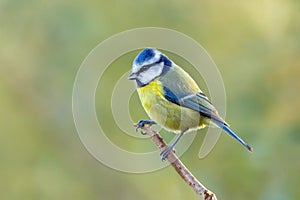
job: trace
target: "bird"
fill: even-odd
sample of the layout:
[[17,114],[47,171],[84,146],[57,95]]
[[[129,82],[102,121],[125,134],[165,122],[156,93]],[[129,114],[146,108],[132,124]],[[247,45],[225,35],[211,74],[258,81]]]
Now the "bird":
[[130,80],[135,80],[137,92],[143,107],[151,120],[140,120],[137,124],[136,130],[146,125],[158,124],[166,130],[174,133],[178,135],[172,143],[163,149],[160,154],[163,161],[165,160],[176,144],[184,134],[192,130],[196,130],[204,128],[208,126],[218,127],[234,138],[251,152],[254,149],[250,146],[231,129],[228,124],[218,113],[218,112],[209,99],[201,90],[197,84],[190,75],[160,51],[155,48],[149,47],[144,49],[137,55],[133,61],[131,73],[128,78]]

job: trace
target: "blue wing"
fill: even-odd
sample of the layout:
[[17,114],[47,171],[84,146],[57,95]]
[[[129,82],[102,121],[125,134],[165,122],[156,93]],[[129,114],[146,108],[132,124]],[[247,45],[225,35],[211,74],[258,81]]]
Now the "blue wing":
[[238,141],[250,151],[254,150],[242,139],[232,130],[230,129],[228,124],[219,116],[216,110],[206,96],[202,93],[192,94],[184,97],[180,99],[171,91],[166,87],[163,87],[164,91],[164,95],[167,100],[178,105],[189,108],[193,110],[197,111],[203,116],[210,118],[217,126],[221,128],[227,133],[231,136]]
[[205,94],[201,92],[197,85],[189,75],[179,68],[173,67],[167,74],[159,79],[161,81],[163,88],[163,94],[165,98],[169,101],[173,103],[193,110],[198,112],[202,115],[210,119],[216,125],[221,128],[227,133],[237,140],[250,151],[252,151],[252,148],[236,134],[230,129],[228,124],[220,117],[217,111]]
[[211,103],[204,93],[200,92],[196,94],[189,94],[186,96],[181,97],[181,98],[175,95],[175,93],[165,86],[163,87],[164,93],[164,97],[169,101],[178,105],[189,108],[196,111],[200,113],[201,115],[219,122],[227,125],[225,121],[218,115],[217,111]]

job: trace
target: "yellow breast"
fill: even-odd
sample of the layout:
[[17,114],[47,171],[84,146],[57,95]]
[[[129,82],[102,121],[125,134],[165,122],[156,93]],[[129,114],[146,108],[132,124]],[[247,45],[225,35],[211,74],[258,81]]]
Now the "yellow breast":
[[195,111],[188,108],[183,107],[173,103],[164,98],[164,93],[163,88],[158,78],[146,85],[137,89],[140,99],[145,110],[151,119],[155,121],[160,125],[167,129],[172,131],[179,132],[184,130],[191,129],[200,128],[204,126],[203,119],[198,112]]

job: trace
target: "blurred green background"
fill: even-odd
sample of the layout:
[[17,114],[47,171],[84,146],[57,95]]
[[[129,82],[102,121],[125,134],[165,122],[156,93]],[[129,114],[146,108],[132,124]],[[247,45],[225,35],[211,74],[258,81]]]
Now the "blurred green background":
[[[300,155],[300,115],[300,67],[300,2],[296,0],[256,1],[161,1],[155,0],[147,2],[137,1],[62,1],[55,0],[29,1],[3,0],[0,3],[0,133],[0,199],[146,199],[199,199],[194,193],[180,178],[171,167],[148,174],[126,174],[111,169],[101,164],[88,153],[80,141],[73,122],[71,100],[73,83],[79,66],[90,51],[100,42],[112,35],[128,29],[147,26],[155,26],[175,29],[188,35],[204,46],[216,63],[223,77],[227,95],[227,120],[238,133],[254,147],[254,153],[250,154],[228,136],[223,134],[212,152],[202,161],[197,156],[204,134],[198,134],[191,148],[182,156],[182,160],[186,165],[202,183],[217,194],[218,198],[230,200],[253,199],[283,200],[288,199],[300,199]],[[131,150],[140,141],[129,137],[125,140],[118,140],[112,128],[111,136],[115,142]],[[112,90],[111,86],[121,73],[117,67],[107,73],[107,90]],[[132,60],[120,59],[122,71],[130,70]],[[135,120],[146,116],[139,107],[138,112],[134,113]],[[133,59],[136,53],[130,53],[127,58]],[[109,120],[108,125],[114,126],[114,121]],[[151,146],[151,140],[142,141]],[[106,109],[109,117],[110,110]]]

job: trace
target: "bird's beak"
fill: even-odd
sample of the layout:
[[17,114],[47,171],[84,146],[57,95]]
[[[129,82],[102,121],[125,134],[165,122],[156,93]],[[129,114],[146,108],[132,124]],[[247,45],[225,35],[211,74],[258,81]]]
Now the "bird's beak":
[[137,77],[136,73],[131,73],[128,78],[130,80],[135,80]]

